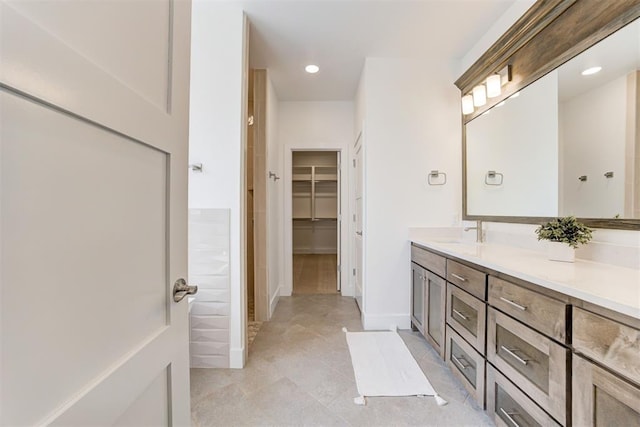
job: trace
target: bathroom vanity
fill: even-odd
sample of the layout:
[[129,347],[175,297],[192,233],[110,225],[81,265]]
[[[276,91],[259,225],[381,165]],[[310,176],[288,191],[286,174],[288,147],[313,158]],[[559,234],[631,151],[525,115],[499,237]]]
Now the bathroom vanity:
[[[640,0],[539,0],[454,83],[460,89],[462,109],[462,211],[464,220],[525,224],[540,224],[558,216],[574,215],[587,226],[640,232],[640,57],[637,50],[640,30]],[[421,330],[466,389],[499,426],[640,426],[640,269],[622,267],[579,259],[574,263],[550,262],[542,252],[492,243],[471,243],[417,235],[411,237],[413,278],[414,299],[412,319],[424,319]],[[443,283],[445,298],[439,298],[438,287],[430,283]],[[596,244],[590,259],[598,260]]]
[[498,425],[512,426],[533,425],[561,425],[640,426],[640,271],[632,269],[578,260],[574,264],[549,261],[543,253],[503,245],[448,242],[415,238],[412,242],[412,269],[421,268],[422,274],[412,276],[412,287],[422,279],[425,290],[431,282],[443,284],[444,299],[436,291],[432,301],[427,290],[421,304],[412,303],[412,308],[422,307],[423,312],[413,315],[425,320],[421,331],[470,394]]

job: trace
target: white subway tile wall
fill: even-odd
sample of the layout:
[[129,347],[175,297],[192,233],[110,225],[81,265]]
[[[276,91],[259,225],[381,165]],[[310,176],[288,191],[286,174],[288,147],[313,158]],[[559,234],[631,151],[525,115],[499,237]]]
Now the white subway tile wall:
[[188,259],[189,283],[198,285],[199,289],[190,312],[190,359],[192,368],[229,368],[229,317],[230,303],[229,260],[229,217],[230,213],[228,209],[189,209]]

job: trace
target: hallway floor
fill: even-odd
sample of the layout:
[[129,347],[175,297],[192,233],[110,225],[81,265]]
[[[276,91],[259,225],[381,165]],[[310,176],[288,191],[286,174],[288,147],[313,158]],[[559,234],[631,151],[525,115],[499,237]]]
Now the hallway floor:
[[378,426],[422,425],[427,426],[463,426],[494,425],[457,382],[437,355],[417,332],[401,331],[401,336],[438,393],[450,403],[439,408],[432,397],[386,397],[368,398],[367,407],[353,404],[353,398],[358,396],[349,353],[342,327],[346,327],[351,331],[361,331],[359,312],[353,299],[336,295],[299,295],[290,297],[281,297],[272,320],[264,323],[251,347],[247,365],[243,370],[220,369],[191,369],[191,382],[192,422],[194,426],[236,426],[240,425],[263,426],[267,425]]
[[337,294],[337,254],[293,254],[293,294]]

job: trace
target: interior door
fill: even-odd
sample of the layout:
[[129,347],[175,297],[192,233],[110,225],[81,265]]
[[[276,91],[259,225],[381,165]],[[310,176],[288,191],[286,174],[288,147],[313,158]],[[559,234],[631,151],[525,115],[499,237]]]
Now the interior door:
[[337,271],[336,273],[337,277],[336,281],[337,285],[337,292],[341,292],[341,270],[342,248],[341,242],[342,230],[341,232],[342,224],[341,225],[342,218],[341,195],[341,187],[342,183],[341,178],[341,151],[336,151],[336,176],[337,180],[336,184],[337,200],[336,227],[337,237],[336,235],[337,243]]
[[354,249],[355,296],[356,301],[361,311],[364,311],[363,302],[363,292],[364,288],[363,279],[363,238],[363,205],[364,201],[363,178],[363,148],[362,133],[360,133],[356,141],[355,148],[355,153],[353,162],[355,182],[354,201],[355,210],[353,243]]
[[177,0],[69,1],[0,1],[0,142],[0,258],[1,282],[0,425],[187,425],[190,421],[189,406],[187,300],[175,304],[172,298],[173,283],[186,275],[188,108],[190,2]]

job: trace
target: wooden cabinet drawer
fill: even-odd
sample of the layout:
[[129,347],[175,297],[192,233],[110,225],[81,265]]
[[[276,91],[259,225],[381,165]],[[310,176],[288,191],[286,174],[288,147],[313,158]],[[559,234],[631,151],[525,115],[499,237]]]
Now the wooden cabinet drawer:
[[447,280],[473,295],[482,300],[486,300],[486,274],[482,272],[452,260],[448,259],[446,264],[447,274]]
[[564,426],[567,421],[567,374],[568,350],[550,339],[489,306],[487,320],[487,359],[522,390],[558,421]]
[[[640,330],[576,307],[573,308],[572,337],[574,350],[588,357],[640,385]],[[640,407],[640,400],[637,405]]]
[[640,427],[640,388],[622,379],[579,356],[573,354],[573,374],[572,419],[575,426],[588,427],[592,426],[605,427],[617,426],[632,427]]
[[487,366],[486,397],[487,404],[486,409],[489,416],[495,423],[498,427],[533,426],[560,426],[557,422],[545,412],[503,375],[489,364]]
[[446,331],[446,362],[453,374],[458,378],[469,393],[478,403],[482,408],[484,405],[484,400],[485,392],[484,388],[485,370],[485,361],[482,355],[475,350],[450,327],[447,324]]
[[444,278],[446,277],[446,258],[418,247],[411,245],[411,255],[412,261]]
[[478,299],[462,290],[449,282],[447,285],[446,313],[447,323],[460,335],[477,350],[483,355],[485,352],[486,312],[486,306],[485,302]]
[[489,284],[488,298],[489,304],[495,307],[539,331],[563,343],[567,343],[566,328],[567,306],[562,302],[495,277],[490,276],[488,280]]

